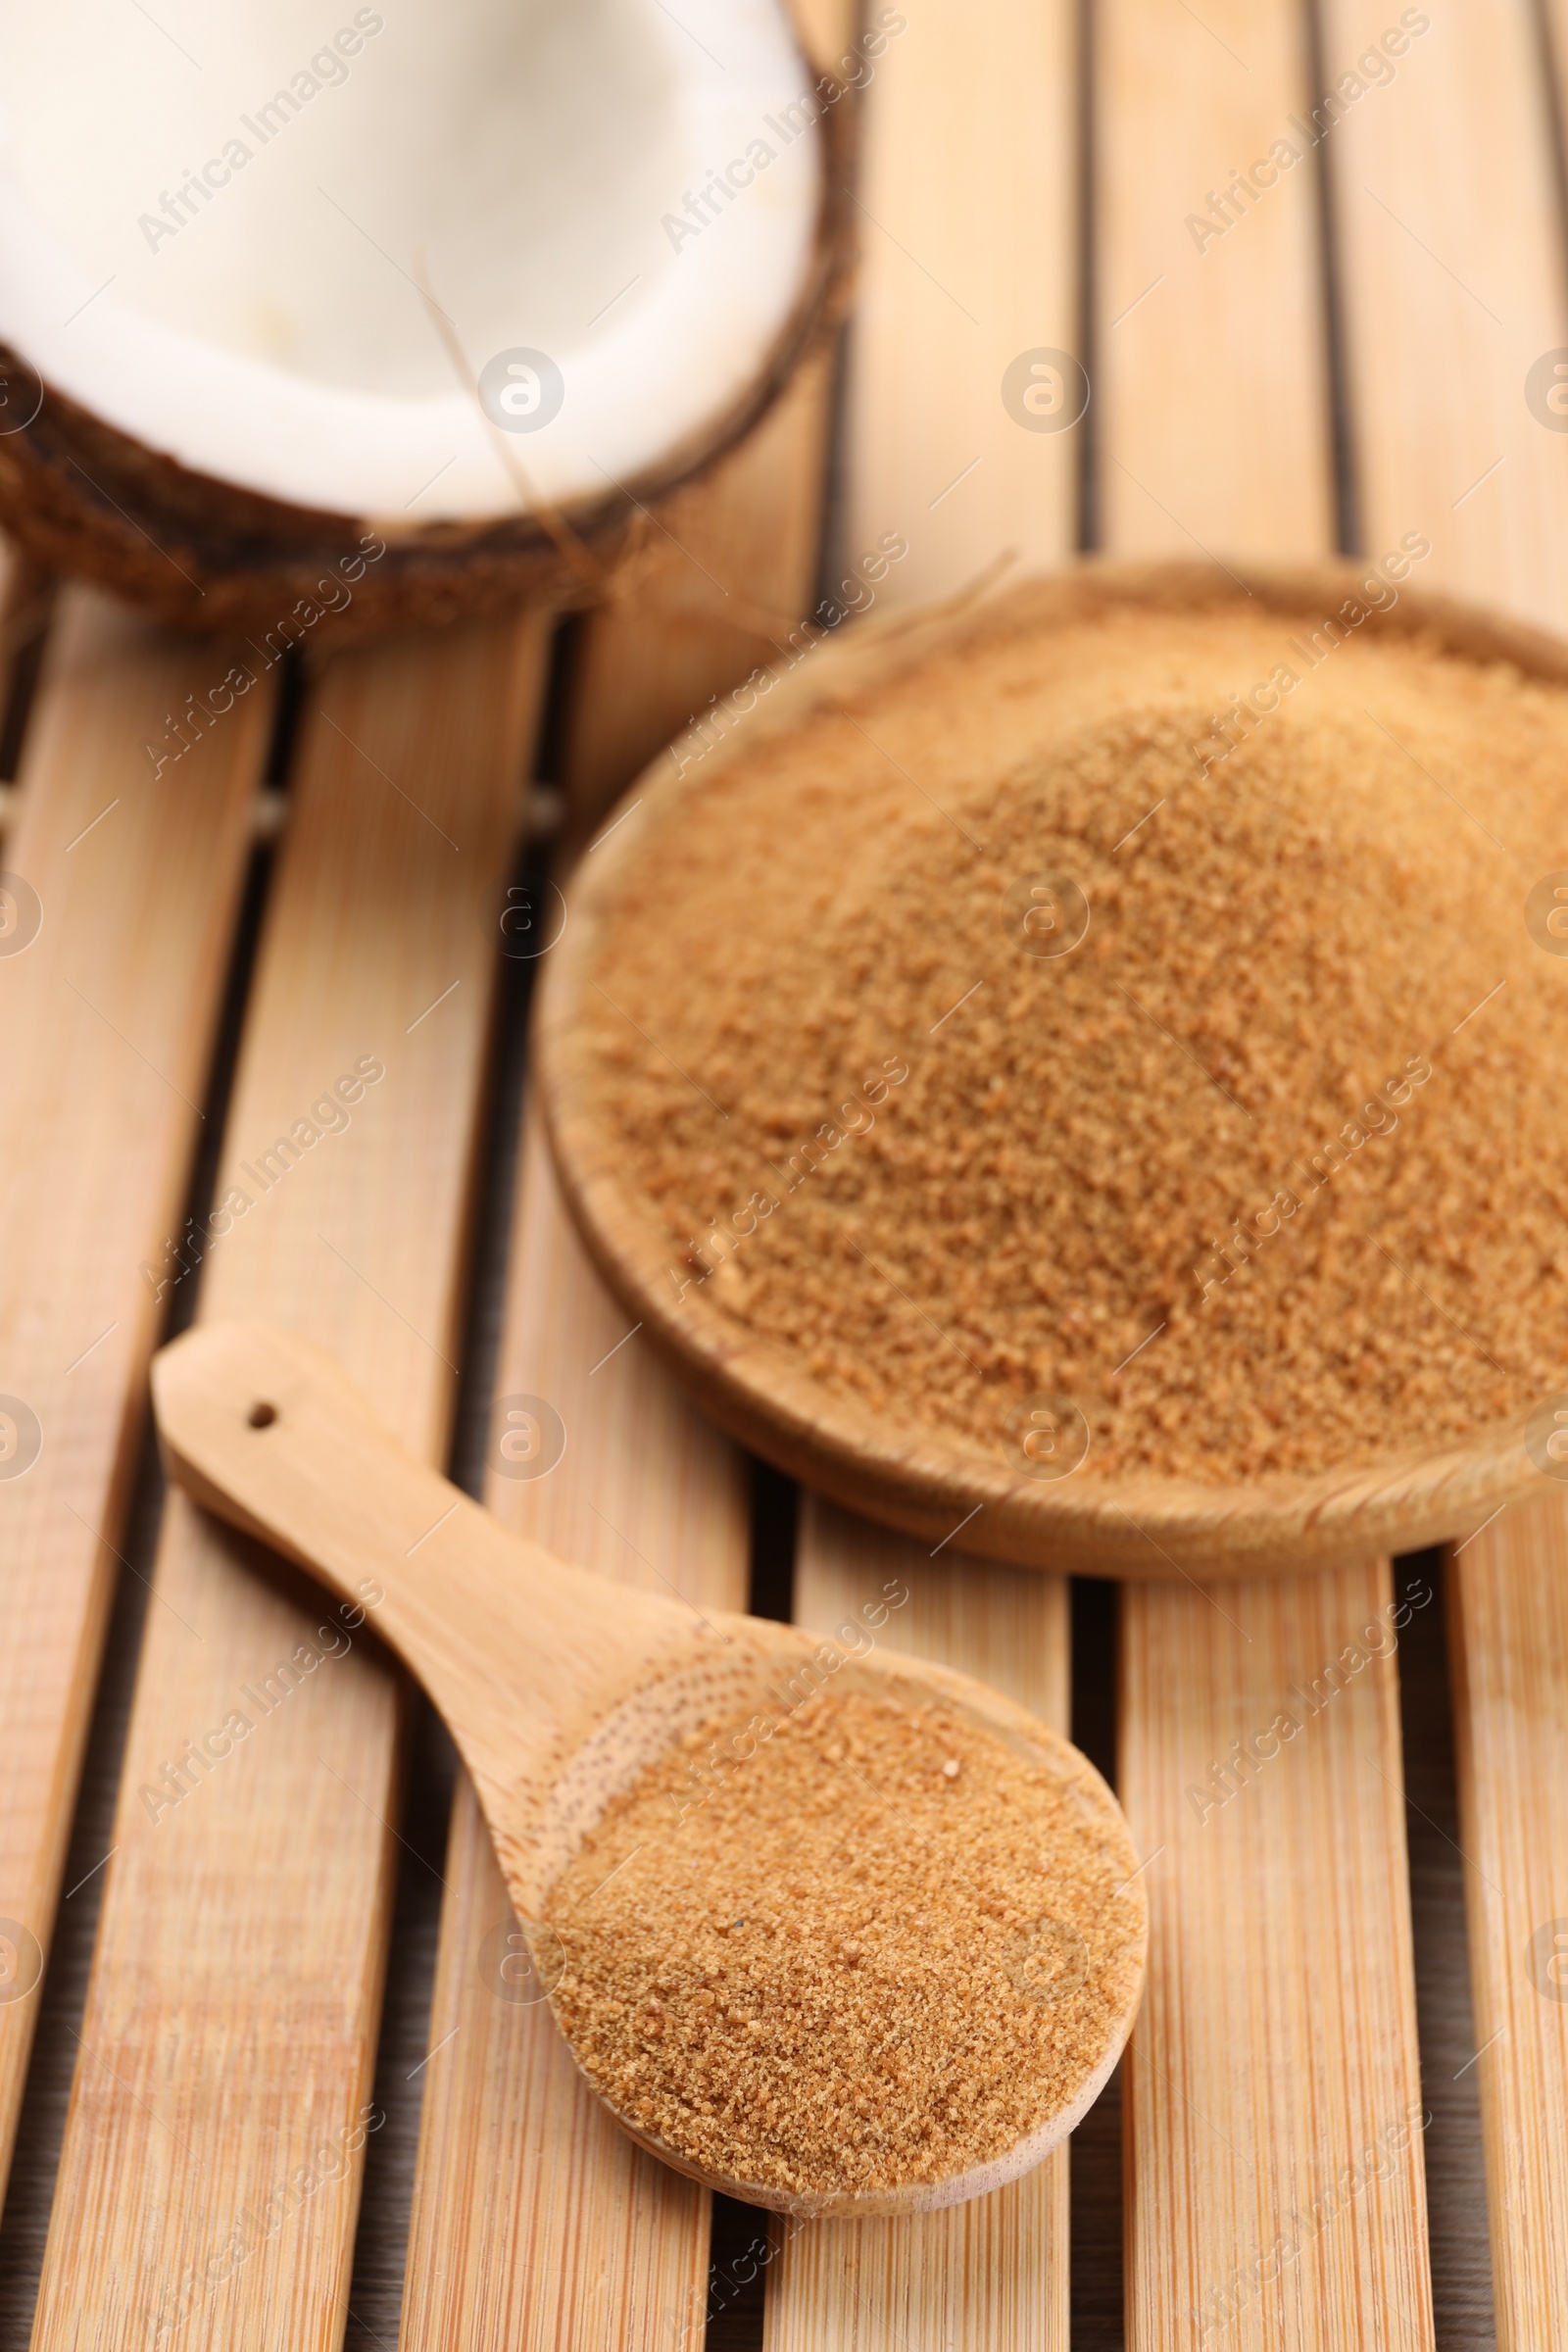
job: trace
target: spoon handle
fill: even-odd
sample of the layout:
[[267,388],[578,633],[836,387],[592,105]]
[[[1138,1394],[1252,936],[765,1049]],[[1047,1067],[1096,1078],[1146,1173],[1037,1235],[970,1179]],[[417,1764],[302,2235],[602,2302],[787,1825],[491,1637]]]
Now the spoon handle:
[[505,1530],[493,1516],[401,1446],[329,1355],[302,1338],[261,1324],[198,1325],[159,1353],[151,1373],[157,1421],[170,1471],[198,1503],[295,1561],[350,1602],[369,1606],[369,1621],[430,1691],[476,1782],[501,1788],[551,1765],[612,1695],[693,1648],[692,1615],[660,1595],[614,1588]]

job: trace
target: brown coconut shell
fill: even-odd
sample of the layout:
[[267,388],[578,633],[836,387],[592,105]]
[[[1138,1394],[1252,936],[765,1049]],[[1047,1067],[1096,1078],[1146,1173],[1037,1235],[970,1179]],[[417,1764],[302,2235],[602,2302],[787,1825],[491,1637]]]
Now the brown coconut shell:
[[[834,332],[847,308],[853,265],[849,187],[855,135],[854,87],[808,67],[816,90],[836,93],[818,117],[823,177],[811,258],[796,303],[751,384],[729,406],[621,488],[561,509],[422,525],[296,506],[192,468],[124,433],[43,380],[41,406],[28,426],[0,437],[0,526],[44,570],[89,578],[170,623],[209,634],[275,630],[313,608],[333,573],[353,581],[353,602],[340,610],[333,638],[444,625],[530,601],[581,606],[599,601],[644,527],[644,513],[710,471],[754,430],[814,351]],[[18,369],[38,380],[25,356],[0,343],[0,371]]]

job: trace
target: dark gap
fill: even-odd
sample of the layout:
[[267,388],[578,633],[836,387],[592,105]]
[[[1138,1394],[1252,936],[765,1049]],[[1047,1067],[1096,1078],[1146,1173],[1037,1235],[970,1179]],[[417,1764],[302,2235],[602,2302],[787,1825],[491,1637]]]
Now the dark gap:
[[1071,1654],[1070,1734],[1073,1742],[1082,1750],[1113,1788],[1116,1785],[1117,1692],[1116,1689],[1118,1587],[1112,1580],[1100,1578],[1074,1578],[1070,1584]]
[[[1121,2069],[1119,2065],[1107,2087],[1070,2139],[1070,2341],[1073,2352],[1123,2352],[1124,2317],[1121,2108]],[[1116,1780],[1118,1591],[1114,1583],[1101,1579],[1074,1579],[1071,1588],[1072,1636],[1071,1737],[1113,1788]]]
[[712,2197],[710,2274],[707,2310],[706,2352],[762,2352],[764,2284],[769,2253],[769,2217],[765,2211],[717,2194]]
[[514,924],[524,914],[529,925],[502,931],[498,908],[496,940],[499,962],[485,1097],[487,1109],[476,1168],[469,1281],[460,1358],[461,1376],[449,1455],[448,1476],[467,1494],[482,1499],[491,1416],[504,1319],[514,1204],[521,1154],[531,1000],[541,958],[520,953],[537,937],[550,936],[560,909],[550,877],[550,844],[523,841],[504,909]]
[[[848,395],[856,316],[853,305],[835,336],[824,462],[818,513],[819,532],[814,590],[808,611],[814,615],[828,595],[834,573],[851,570],[864,551],[849,547],[845,533],[848,473]],[[846,175],[852,195],[859,179],[858,166],[864,120],[864,98],[859,93],[841,102],[853,109]],[[870,0],[858,0],[855,10],[855,43],[864,40]]]
[[841,326],[835,339],[821,502],[815,586],[809,609],[813,614],[832,594],[835,577],[846,574],[865,551],[849,548],[844,536],[847,480],[846,426],[850,362],[850,325]]
[[1082,553],[1100,549],[1102,533],[1099,415],[1094,389],[1099,355],[1095,316],[1096,209],[1094,200],[1097,158],[1095,92],[1095,0],[1079,0],[1077,11],[1077,84],[1078,167],[1077,305],[1079,357],[1090,386],[1090,400],[1080,427],[1076,548]]
[[6,657],[10,671],[0,701],[0,782],[14,782],[19,774],[27,722],[39,682],[55,595],[51,583],[40,582],[24,588],[23,594],[5,616]]
[[1104,2091],[1070,2139],[1069,2340],[1073,2352],[1122,2352],[1125,2341],[1122,2211],[1123,2174],[1121,2120],[1122,2066],[1119,2062]]
[[412,1687],[405,1734],[406,1777],[401,1814],[394,1816],[400,1837],[393,1916],[372,2092],[375,2128],[368,2137],[349,2300],[349,2345],[374,2340],[391,2348],[398,2341],[428,2042],[430,2005],[438,1949],[445,1854],[459,1759],[445,1727],[423,1692]]
[[581,650],[589,615],[578,613],[567,615],[557,628],[532,773],[541,780],[562,784],[565,776],[569,717],[575,696]]
[[[377,2051],[374,2097],[387,2120],[368,2140],[349,2296],[350,2339],[395,2345],[399,2336],[443,1891],[442,1877],[459,1760],[445,1727],[422,1693],[415,1692],[408,1754],[407,1799]],[[512,887],[496,910],[495,949],[499,959],[466,1254],[466,1285],[458,1393],[448,1453],[448,1476],[466,1493],[482,1499],[501,1338],[526,1087],[528,1015],[539,957],[527,952],[536,938],[553,934],[548,848],[520,843]]]
[[165,1484],[151,1428],[145,1435],[129,1510],[117,1542],[133,1570],[118,1580],[95,1696],[48,1963],[37,1997],[39,2004],[7,2197],[0,2221],[0,2352],[28,2352],[34,2315],[106,1874],[101,1867],[113,1842],[121,1771],[161,1522]]
[[1441,1552],[1433,1550],[1395,1561],[1395,1594],[1415,1604],[1399,1639],[1399,1689],[1422,2095],[1432,2119],[1423,2141],[1430,2224],[1431,2266],[1438,2352],[1491,2352],[1495,2342],[1479,2097],[1466,1931],[1464,1862],[1458,1850],[1459,1825]]
[[308,683],[304,662],[297,650],[291,649],[284,656],[279,676],[270,737],[262,778],[267,789],[287,792],[291,781],[294,751],[304,710]]
[[[1326,139],[1313,150],[1314,184],[1317,203],[1320,249],[1321,295],[1334,489],[1336,546],[1343,555],[1363,553],[1362,516],[1356,447],[1352,428],[1346,317],[1339,262],[1339,208]],[[1303,48],[1309,86],[1306,113],[1316,106],[1327,86],[1321,18],[1317,0],[1303,0]]]
[[205,1120],[199,1132],[180,1229],[166,1251],[163,1269],[171,1280],[165,1298],[165,1340],[172,1339],[189,1327],[195,1316],[201,1278],[202,1252],[185,1241],[204,1227],[213,1200],[222,1151],[242,1031],[272,865],[270,852],[258,849],[250,861],[241,898],[204,1101]]
[[786,1624],[793,1619],[795,1559],[799,1513],[799,1490],[794,1480],[756,1457],[751,1461],[751,1548],[749,1608],[752,1614]]

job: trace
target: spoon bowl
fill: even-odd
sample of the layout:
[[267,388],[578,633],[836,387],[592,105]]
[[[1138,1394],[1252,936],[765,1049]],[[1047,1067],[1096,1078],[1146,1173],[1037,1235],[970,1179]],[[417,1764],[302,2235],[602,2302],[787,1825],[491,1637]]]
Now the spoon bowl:
[[1034,2166],[1073,2129],[1108,2080],[1136,2015],[1148,1924],[1137,1855],[1114,1796],[1084,1756],[1016,1703],[969,1678],[907,1656],[854,1655],[816,1634],[734,1613],[708,1618],[682,1602],[610,1584],[517,1537],[398,1444],[330,1357],[301,1338],[258,1325],[200,1325],[163,1350],[152,1368],[156,1414],[169,1468],[198,1503],[285,1555],[351,1600],[378,1591],[371,1621],[441,1709],[475,1787],[509,1890],[547,1990],[553,1988],[545,1915],[553,1886],[610,1805],[685,1738],[716,1722],[778,1721],[825,1690],[865,1692],[913,1713],[934,1708],[965,1718],[1063,1784],[1123,1866],[1117,1933],[1137,1963],[1122,1973],[1123,1994],[1063,2107],[1001,2153],[968,2170],[868,2192],[832,2185],[792,2191],[706,2170],[609,2103],[618,2123],[652,2154],[722,2194],[808,2216],[870,2216],[933,2209],[988,2192]]

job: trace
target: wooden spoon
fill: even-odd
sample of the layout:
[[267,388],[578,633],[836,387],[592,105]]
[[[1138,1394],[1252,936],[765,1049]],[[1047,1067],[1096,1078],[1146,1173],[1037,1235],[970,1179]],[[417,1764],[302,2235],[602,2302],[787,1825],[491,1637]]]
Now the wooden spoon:
[[1125,1869],[1118,1903],[1137,1963],[1068,2105],[983,2167],[872,2194],[833,2186],[790,2192],[707,2171],[611,2109],[644,2148],[713,2189],[752,2202],[813,2215],[871,2215],[930,2209],[985,2193],[1034,2166],[1074,2128],[1105,2083],[1129,2033],[1141,1988],[1146,1913],[1137,1856],[1114,1797],[1085,1757],[1015,1703],[973,1680],[910,1657],[849,1657],[811,1633],[735,1614],[707,1620],[683,1603],[602,1580],[520,1539],[399,1445],[330,1357],[304,1340],[261,1325],[199,1326],[164,1349],[153,1365],[154,1405],[170,1469],[199,1503],[286,1555],[351,1600],[379,1586],[373,1625],[422,1682],[447,1721],[478,1794],[514,1908],[538,1957],[541,1920],[553,1885],[611,1801],[691,1730],[800,1703],[802,1685],[862,1690],[915,1711],[935,1705],[963,1714],[1066,1782]]

